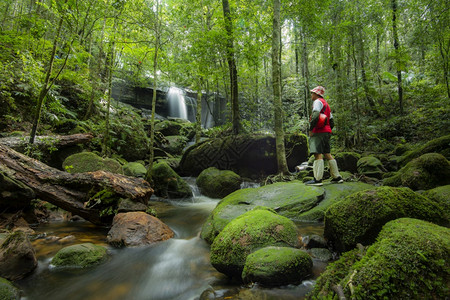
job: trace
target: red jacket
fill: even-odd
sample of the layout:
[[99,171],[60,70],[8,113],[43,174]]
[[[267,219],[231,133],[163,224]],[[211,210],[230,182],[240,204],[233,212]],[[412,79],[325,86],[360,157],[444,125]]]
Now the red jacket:
[[331,133],[332,131],[330,124],[331,114],[330,106],[328,104],[323,98],[318,98],[317,100],[321,101],[323,105],[323,107],[321,111],[321,113],[323,113],[327,116],[328,120],[326,125],[325,126],[321,128],[317,128],[317,123],[316,125],[313,129],[312,132],[315,133],[320,133],[327,132]]

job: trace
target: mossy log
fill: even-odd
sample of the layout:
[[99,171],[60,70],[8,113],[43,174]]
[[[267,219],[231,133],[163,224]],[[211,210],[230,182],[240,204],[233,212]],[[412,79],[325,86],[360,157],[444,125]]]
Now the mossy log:
[[36,198],[46,201],[83,218],[95,224],[109,225],[112,220],[112,216],[102,216],[102,209],[95,206],[89,205],[89,201],[94,199],[92,197],[102,191],[106,190],[116,198],[128,198],[135,202],[139,202],[147,204],[153,190],[147,181],[137,178],[101,171],[71,174],[51,167],[39,161],[26,156],[4,145],[0,144],[0,172],[12,179],[21,182],[34,191]]
[[[59,149],[65,147],[81,144],[85,144],[91,141],[94,136],[90,133],[81,133],[77,134],[68,135],[46,136],[36,136],[34,144],[38,146],[46,146],[50,145],[54,147]],[[0,139],[0,144],[4,145],[19,151],[23,150],[26,146],[29,139],[29,136],[23,137],[9,137]]]

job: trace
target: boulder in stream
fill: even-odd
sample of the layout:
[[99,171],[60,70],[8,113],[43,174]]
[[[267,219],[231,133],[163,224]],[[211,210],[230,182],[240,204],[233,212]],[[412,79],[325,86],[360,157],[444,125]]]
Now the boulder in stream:
[[258,207],[242,215],[230,222],[218,235],[211,246],[210,256],[212,265],[220,272],[232,277],[241,278],[242,273],[247,256],[258,249],[270,246],[290,247],[299,248],[300,244],[297,232],[297,228],[293,221],[277,214],[271,209],[263,207]]
[[151,178],[150,180],[155,191],[155,195],[160,197],[172,199],[184,199],[192,197],[192,191],[190,187],[185,180],[178,175],[163,159],[153,165],[151,172]]
[[13,285],[13,283],[5,279],[0,277],[0,299],[7,300],[18,300],[20,299],[20,295],[21,293],[19,289]]
[[35,252],[26,234],[20,231],[16,231],[7,235],[3,238],[0,238],[0,276],[9,280],[18,280],[23,278],[34,270],[37,266],[37,261]]
[[58,267],[80,267],[84,268],[99,264],[107,258],[107,251],[105,247],[97,245],[90,243],[85,243],[81,244],[73,245],[65,247],[58,251],[51,261],[51,264]]
[[211,168],[206,169],[200,173],[196,180],[196,183],[200,190],[203,195],[213,198],[222,198],[235,191],[240,189],[241,184],[242,180],[240,176],[234,172],[229,170],[220,170],[214,167],[209,167]]
[[158,219],[144,212],[130,212],[126,213],[119,213],[114,218],[112,226],[107,235],[107,239],[108,243],[116,247],[133,246],[138,246],[147,245],[166,240],[171,238],[174,236],[174,232],[165,224]]

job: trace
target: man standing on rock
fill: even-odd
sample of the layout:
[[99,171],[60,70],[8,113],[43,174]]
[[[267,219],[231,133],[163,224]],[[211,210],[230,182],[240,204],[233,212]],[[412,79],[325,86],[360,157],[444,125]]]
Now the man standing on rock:
[[329,164],[330,172],[333,177],[331,181],[333,183],[342,183],[343,181],[338,169],[337,162],[330,153],[330,141],[332,130],[334,123],[330,108],[327,102],[323,99],[325,90],[322,86],[318,86],[311,90],[311,96],[313,103],[312,115],[310,121],[310,129],[309,133],[310,139],[310,153],[314,155],[315,159],[313,165],[313,169],[314,179],[305,183],[306,185],[323,186],[322,180],[324,171],[324,163],[323,158],[327,159]]

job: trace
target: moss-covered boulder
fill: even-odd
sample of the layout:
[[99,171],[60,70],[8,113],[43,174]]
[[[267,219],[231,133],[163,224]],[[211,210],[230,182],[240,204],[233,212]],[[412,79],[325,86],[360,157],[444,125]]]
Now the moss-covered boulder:
[[446,299],[450,292],[449,286],[450,278],[450,264],[448,258],[450,254],[450,229],[416,219],[402,218],[387,223],[383,228],[374,244],[368,248],[366,254],[358,249],[347,252],[337,261],[329,265],[326,270],[318,279],[314,289],[308,297],[310,299],[338,299],[337,295],[332,287],[336,285],[340,285],[347,299]]
[[405,165],[412,160],[421,156],[427,153],[439,153],[448,159],[450,159],[450,135],[446,135],[432,140],[428,142],[424,145],[420,147],[415,147],[415,150],[408,152],[398,160],[400,165]]
[[182,136],[166,136],[165,139],[166,143],[165,143],[161,145],[161,149],[173,155],[181,155],[183,151],[187,144],[188,140],[186,137]]
[[35,252],[28,238],[26,233],[20,231],[16,231],[5,236],[4,238],[0,239],[0,276],[9,280],[18,280],[23,278],[34,270],[37,266],[37,261]]
[[389,186],[403,186],[408,187],[414,190],[426,190],[441,186],[450,184],[450,163],[443,155],[436,153],[427,153],[409,162],[393,176],[384,179],[383,184]]
[[281,182],[257,188],[250,188],[238,190],[227,196],[221,200],[209,216],[202,228],[201,237],[209,243],[212,243],[217,234],[233,219],[258,206],[263,206],[272,208],[279,214],[295,221],[319,221],[323,220],[325,211],[331,205],[344,197],[357,191],[372,188],[372,186],[362,183],[331,184],[321,187],[307,186],[299,181],[294,181],[290,182]]
[[373,243],[383,225],[388,221],[404,217],[411,217],[441,224],[447,224],[448,222],[442,208],[435,202],[407,188],[379,187],[374,189],[358,192],[348,196],[341,201],[334,204],[326,211],[325,220],[324,237],[332,244],[333,248],[341,252],[347,251],[353,248],[358,243],[365,245]]
[[5,279],[0,277],[0,299],[5,300],[18,300],[20,299],[20,295],[21,293],[19,289],[13,285],[13,283]]
[[442,207],[445,214],[446,214],[446,218],[450,220],[450,185],[444,185],[446,186],[442,186],[429,190],[425,191],[422,195],[438,203],[438,205]]
[[158,122],[155,126],[155,131],[159,131],[160,132],[165,136],[176,136],[180,135],[183,125],[181,122],[177,122],[176,120],[164,120],[160,122]]
[[157,196],[171,199],[188,198],[192,196],[192,191],[190,187],[185,180],[178,175],[165,161],[161,160],[153,165],[151,172],[151,178],[152,186]]
[[379,159],[374,156],[367,156],[360,158],[357,163],[357,169],[358,173],[366,176],[375,178],[380,179],[382,178],[384,172],[386,171],[382,163]]
[[267,286],[278,286],[292,284],[297,284],[312,274],[312,267],[313,265],[311,257],[305,251],[290,247],[275,247],[271,246],[260,249],[247,256],[242,274],[242,280],[246,283],[258,283]]
[[[184,152],[182,159],[180,163],[180,167],[184,175],[193,176],[198,176],[205,169],[211,167],[215,167],[221,170],[231,170],[243,177],[252,178],[262,178],[278,172],[276,155],[275,138],[273,135],[253,135],[235,135],[222,138],[210,139],[190,147]],[[287,135],[285,139],[287,162],[290,171],[294,171],[295,166],[308,159],[308,149],[307,136],[302,135]]]
[[222,198],[235,191],[239,189],[241,185],[242,181],[241,177],[232,171],[228,170],[220,170],[214,167],[203,170],[196,179],[196,183],[199,188],[201,193],[209,197],[214,198]]
[[123,174],[122,166],[115,160],[109,158],[105,159],[92,152],[82,152],[70,156],[65,159],[63,163],[63,169],[71,173],[75,173],[92,172],[96,171],[101,170],[113,173]]
[[272,210],[265,208],[257,208],[244,214],[230,222],[218,235],[211,246],[210,256],[212,265],[220,272],[232,277],[241,278],[242,273],[247,256],[258,249],[269,246],[294,247],[299,247],[299,242],[296,225],[290,220],[277,214]]
[[347,171],[352,173],[356,173],[358,171],[357,166],[358,161],[361,157],[362,156],[358,153],[354,152],[338,152],[340,153],[336,153],[334,157],[337,162],[340,171]]
[[146,174],[147,170],[144,165],[138,162],[130,162],[123,165],[123,169],[124,175],[135,177],[144,178]]
[[107,251],[105,247],[97,245],[90,243],[85,243],[81,244],[73,245],[65,247],[58,251],[51,261],[51,264],[58,267],[89,267],[100,263],[107,258]]

